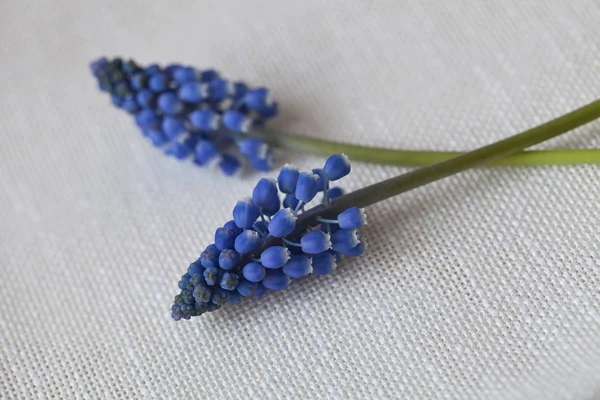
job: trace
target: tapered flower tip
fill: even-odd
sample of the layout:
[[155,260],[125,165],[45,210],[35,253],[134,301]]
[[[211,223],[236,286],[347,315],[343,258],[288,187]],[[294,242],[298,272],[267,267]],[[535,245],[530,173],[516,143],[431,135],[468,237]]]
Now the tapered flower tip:
[[99,89],[108,93],[114,105],[133,115],[144,136],[155,146],[163,149],[166,154],[183,160],[194,154],[194,163],[199,166],[216,165],[225,175],[236,175],[244,165],[261,172],[270,170],[273,165],[272,151],[262,140],[245,138],[243,134],[249,132],[255,124],[263,124],[276,116],[278,110],[277,103],[272,100],[270,92],[265,88],[253,89],[243,82],[233,82],[223,78],[214,70],[200,70],[193,67],[176,64],[161,66],[155,64],[144,67],[130,60],[126,61],[120,58],[109,59],[102,57],[92,62],[89,67],[97,80]]
[[[310,275],[325,275],[331,273],[342,256],[360,256],[366,248],[357,231],[365,222],[364,210],[352,207],[338,213],[326,212],[334,197],[342,196],[339,189],[329,187],[329,179],[317,169],[303,173],[290,166],[285,166],[280,172],[277,180],[264,178],[257,183],[251,197],[240,200],[233,209],[233,220],[216,229],[213,244],[209,245],[189,267],[179,282],[180,293],[175,297],[171,312],[175,320],[186,319],[216,310],[228,303],[238,303],[245,297],[262,295],[269,290],[275,291],[284,289],[297,279]],[[283,198],[296,203],[295,208],[280,208]],[[320,204],[311,202],[319,192],[323,195]],[[296,194],[307,200],[296,200]]]

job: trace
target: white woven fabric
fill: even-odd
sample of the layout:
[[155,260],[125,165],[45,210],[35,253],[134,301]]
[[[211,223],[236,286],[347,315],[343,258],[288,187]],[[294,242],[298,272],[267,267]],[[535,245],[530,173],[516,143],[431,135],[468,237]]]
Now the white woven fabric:
[[[176,61],[220,69],[225,76],[269,86],[283,107],[275,126],[349,142],[402,148],[467,149],[495,141],[580,106],[600,96],[600,7],[596,0],[550,1],[244,1],[40,1],[0,2],[0,190],[0,398],[161,398],[267,398],[600,399],[600,167],[590,166],[485,169],[469,172],[369,208],[368,255],[344,262],[332,276],[306,278],[286,290],[187,322],[173,323],[169,310],[179,276],[211,240],[214,229],[228,219],[236,200],[248,195],[259,174],[232,181],[213,171],[166,158],[144,141],[128,116],[112,107],[106,96],[97,92],[87,64],[99,55],[134,57],[142,63]],[[402,169],[357,163],[343,185],[352,190],[397,174]],[[542,147],[600,147],[600,126],[598,121]],[[287,154],[279,158],[306,168],[320,166],[322,158]]]

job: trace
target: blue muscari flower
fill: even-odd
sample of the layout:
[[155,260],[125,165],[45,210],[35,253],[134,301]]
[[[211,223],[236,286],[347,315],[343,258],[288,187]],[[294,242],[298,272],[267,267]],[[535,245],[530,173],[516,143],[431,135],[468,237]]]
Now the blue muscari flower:
[[222,251],[228,249],[233,249],[234,247],[235,240],[238,235],[235,231],[227,228],[218,228],[215,233],[215,245],[218,249]]
[[[339,196],[341,191],[329,187],[329,180],[319,169],[302,173],[287,165],[281,171],[277,180],[262,178],[255,186],[251,197],[240,201],[234,206],[233,219],[216,230],[214,240],[189,267],[179,282],[180,293],[175,297],[171,312],[175,320],[187,319],[208,312],[214,311],[227,303],[237,303],[244,297],[261,295],[270,290],[282,290],[294,280],[311,274],[326,275],[333,271],[339,258],[344,256],[357,256],[363,253],[365,248],[357,233],[357,227],[364,225],[364,214],[361,209],[350,208],[321,218],[320,210],[325,209],[332,201],[328,194]],[[301,207],[279,209],[282,197],[299,195],[311,202],[318,192],[324,195],[319,206],[308,203]],[[317,186],[319,178],[323,186]]]
[[206,268],[203,275],[204,275],[205,280],[206,284],[210,286],[215,285],[218,280],[218,275],[219,271],[217,267],[210,267]]
[[341,229],[331,235],[332,249],[339,252],[343,253],[350,250],[356,246],[360,243],[357,230],[355,229]]
[[253,250],[258,247],[261,242],[261,235],[257,232],[248,228],[236,237],[234,246],[236,251],[241,254],[245,254],[249,253]]
[[282,192],[287,194],[291,194],[295,193],[296,187],[300,172],[297,168],[287,163],[280,171],[278,176],[277,181],[279,188]]
[[281,270],[268,270],[266,275],[261,284],[266,288],[275,291],[283,289],[289,285],[291,281],[290,277]]
[[290,234],[294,231],[297,218],[295,212],[288,208],[284,208],[279,210],[272,218],[269,224],[269,230],[271,235],[279,238],[284,237]]
[[246,104],[250,109],[255,110],[261,110],[269,107],[273,104],[273,100],[271,99],[269,91],[265,88],[258,88],[249,91],[245,94],[244,99]]
[[345,229],[357,229],[363,227],[366,223],[366,215],[364,209],[353,207],[346,210],[338,215],[338,224],[340,228]]
[[184,107],[183,102],[179,99],[175,93],[171,92],[166,92],[161,94],[158,98],[158,105],[161,111],[166,115],[174,115],[178,114],[182,112]]
[[262,252],[260,257],[260,261],[265,268],[275,269],[281,267],[286,264],[290,257],[290,252],[288,248],[284,246],[273,246],[269,247]]
[[312,272],[312,259],[306,256],[302,255],[295,255],[284,265],[282,270],[284,274],[292,278],[300,278],[306,276]]
[[311,172],[303,172],[299,174],[296,186],[295,193],[295,197],[301,201],[306,202],[306,203],[311,201],[322,187],[319,184],[319,176]]
[[323,252],[323,253],[316,255],[312,257],[312,266],[313,270],[312,273],[316,275],[326,275],[330,273],[335,269],[336,265],[336,258],[334,253],[328,252]]
[[189,117],[190,123],[196,128],[202,131],[209,132],[217,130],[220,122],[220,115],[216,112],[207,108],[202,110],[197,110],[191,113]]
[[234,268],[240,260],[242,256],[238,252],[233,249],[225,249],[220,253],[218,263],[221,268],[226,271],[234,269]]
[[[273,165],[272,151],[262,140],[249,138],[242,134],[249,131],[256,124],[263,124],[277,115],[277,105],[263,89],[255,90],[243,82],[234,82],[221,78],[215,70],[202,70],[174,63],[164,67],[155,64],[143,67],[132,61],[125,61],[119,58],[111,59],[101,58],[89,64],[92,72],[97,79],[100,90],[108,92],[114,105],[133,115],[138,126],[153,145],[165,149],[165,153],[183,160],[193,153],[195,165],[216,165],[226,175],[234,175],[245,165],[257,171],[269,171]],[[206,141],[213,145],[208,147]]]
[[163,119],[161,127],[166,137],[170,139],[175,139],[186,131],[185,122],[179,118],[168,116]]
[[266,276],[266,272],[265,268],[261,263],[257,262],[247,263],[243,268],[242,271],[244,278],[251,282],[261,282],[264,278]]
[[343,154],[338,154],[329,158],[326,163],[323,169],[323,173],[325,177],[331,181],[334,181],[342,178],[350,173],[351,168],[349,160],[347,156]]
[[228,272],[224,272],[222,277],[220,283],[221,288],[226,289],[224,290],[232,291],[236,289],[239,280],[237,274]]
[[308,254],[318,254],[323,252],[331,248],[332,244],[330,239],[330,235],[320,230],[314,230],[316,231],[309,232],[303,235],[300,241],[302,250]]
[[221,305],[227,303],[230,298],[231,294],[230,291],[221,288],[217,288],[211,298],[211,299],[214,304]]
[[218,149],[214,142],[206,139],[200,139],[196,145],[195,150],[195,162],[201,165],[203,165],[209,162],[217,157],[219,153]]
[[253,203],[252,198],[245,198],[245,199],[238,201],[236,205],[233,210],[233,218],[236,224],[240,228],[250,228],[256,221],[260,214],[259,207]]
[[230,110],[223,113],[222,123],[229,129],[235,132],[239,132],[244,133],[248,132],[252,124],[252,120],[241,112],[233,110]]
[[199,260],[201,264],[204,268],[214,267],[218,267],[218,260],[220,251],[216,245],[212,244],[207,247],[200,255]]
[[253,204],[260,208],[270,207],[274,202],[279,201],[278,195],[278,191],[275,179],[262,178],[256,185],[253,191],[251,200]]

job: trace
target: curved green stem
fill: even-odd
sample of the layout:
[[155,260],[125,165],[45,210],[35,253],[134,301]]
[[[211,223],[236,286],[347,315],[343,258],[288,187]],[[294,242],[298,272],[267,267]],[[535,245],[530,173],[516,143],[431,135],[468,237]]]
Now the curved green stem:
[[[248,135],[261,138],[270,145],[287,150],[326,156],[336,153],[343,153],[347,155],[354,161],[359,161],[398,166],[427,166],[463,154],[463,152],[416,151],[408,150],[397,150],[342,143],[290,133],[278,131],[262,127],[256,127]],[[491,162],[488,166],[524,166],[549,165],[600,164],[600,149],[573,149],[571,150],[551,150],[525,151],[514,154],[509,157]],[[600,117],[600,100],[581,108],[590,107],[593,111],[598,110],[598,115],[594,114],[594,119]],[[578,127],[584,123],[575,123],[571,129]]]

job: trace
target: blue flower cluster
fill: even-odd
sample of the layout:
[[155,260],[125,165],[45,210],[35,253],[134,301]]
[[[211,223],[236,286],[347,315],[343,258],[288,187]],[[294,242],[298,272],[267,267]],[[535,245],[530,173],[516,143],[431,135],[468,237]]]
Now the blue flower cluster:
[[332,155],[323,168],[304,173],[289,164],[282,168],[276,180],[263,178],[256,185],[251,196],[238,202],[233,210],[233,219],[216,230],[214,240],[189,267],[179,282],[180,293],[175,297],[171,315],[175,320],[186,319],[216,310],[227,303],[235,303],[248,296],[260,296],[269,290],[281,290],[288,286],[293,279],[301,278],[310,274],[323,275],[330,273],[341,256],[360,256],[366,248],[357,231],[367,222],[364,210],[353,207],[341,212],[336,219],[315,218],[316,223],[304,228],[300,223],[303,213],[318,210],[307,208],[320,191],[323,195],[320,207],[329,205],[332,199],[342,196],[342,190],[336,187],[330,188],[330,182],[338,180],[350,172],[350,163],[345,155]]
[[259,171],[269,171],[272,167],[272,151],[261,139],[245,137],[239,133],[247,133],[253,125],[259,125],[276,116],[278,109],[277,103],[272,100],[269,91],[264,88],[252,89],[243,82],[232,82],[224,79],[214,70],[199,70],[192,67],[173,64],[163,67],[155,64],[143,67],[130,60],[100,58],[91,64],[91,69],[101,90],[110,94],[114,105],[132,114],[143,134],[154,146],[164,149],[165,153],[180,159],[192,158],[197,165],[204,165],[216,163],[225,174],[232,175],[238,171],[244,158],[251,167]]

